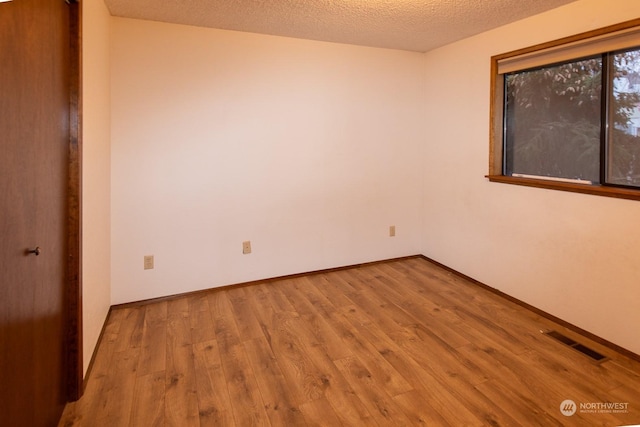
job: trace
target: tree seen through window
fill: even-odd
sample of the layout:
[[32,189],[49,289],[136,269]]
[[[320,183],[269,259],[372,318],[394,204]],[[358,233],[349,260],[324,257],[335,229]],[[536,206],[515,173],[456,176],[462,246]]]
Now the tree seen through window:
[[[515,174],[568,179],[600,183],[604,177],[604,183],[640,187],[640,49],[625,52],[582,59],[570,62],[507,74],[505,81],[505,175]],[[600,162],[603,154],[606,162]],[[608,108],[602,106],[607,101]],[[602,133],[603,122],[606,129]]]

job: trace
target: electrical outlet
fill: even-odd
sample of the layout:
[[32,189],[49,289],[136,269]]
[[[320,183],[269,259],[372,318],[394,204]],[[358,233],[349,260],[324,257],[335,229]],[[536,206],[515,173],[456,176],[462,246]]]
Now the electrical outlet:
[[395,225],[393,225],[389,227],[389,235],[390,237],[394,237],[396,234],[396,229]]
[[145,270],[154,269],[154,256],[152,255],[145,255],[144,258],[144,268]]
[[250,254],[251,252],[251,242],[249,241],[244,241],[242,244],[243,254]]

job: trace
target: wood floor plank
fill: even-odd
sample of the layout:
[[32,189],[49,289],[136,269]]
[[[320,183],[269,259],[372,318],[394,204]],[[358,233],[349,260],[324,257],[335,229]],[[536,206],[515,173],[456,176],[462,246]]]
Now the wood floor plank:
[[[569,399],[579,402],[612,402],[612,397],[610,392],[601,388],[598,384],[598,380],[591,381],[588,376],[584,375],[580,368],[575,368],[572,366],[575,361],[585,356],[578,354],[572,355],[569,353],[566,360],[562,361],[558,361],[549,355],[544,356],[532,351],[521,356],[524,361],[536,371],[539,377],[552,384],[554,389],[561,395],[562,400]],[[597,415],[597,421],[607,425],[615,425],[618,421],[614,415],[606,413],[601,413]],[[586,423],[590,418],[592,423],[596,417],[590,414],[584,418]],[[636,413],[637,420],[640,421],[640,417]]]
[[193,344],[208,341],[215,339],[215,331],[213,321],[209,311],[195,311],[190,313],[190,320],[191,340]]
[[206,293],[197,293],[197,294],[189,296],[186,298],[188,306],[189,313],[200,312],[205,311],[203,312],[208,312],[209,310],[208,297]]
[[215,325],[216,340],[218,344],[221,362],[229,393],[232,410],[236,425],[270,425],[252,368],[248,360],[237,328],[231,303],[225,291],[210,294],[209,302]]
[[[290,425],[335,426],[417,425],[440,426],[572,426],[595,425],[607,426],[640,424],[640,362],[582,336],[423,259],[412,258],[333,271],[187,295],[153,303],[114,308],[108,317],[83,397],[66,407],[59,426],[127,426],[152,425],[201,426]],[[557,330],[608,356],[606,360],[597,363],[539,331]],[[626,411],[588,410],[589,406],[607,403],[626,405]],[[567,418],[560,411],[561,402],[571,398],[579,411]]]
[[138,348],[140,345],[143,331],[144,311],[136,308],[134,309],[127,308],[123,310],[123,316],[120,322],[117,334],[118,334],[115,351],[118,352],[125,351],[131,348]]
[[272,283],[264,284],[258,284],[254,287],[251,288],[251,294],[256,296],[257,299],[261,301],[263,307],[270,307],[276,312],[295,312],[295,308],[291,304],[287,298],[279,291],[282,281],[278,281],[276,286],[272,286]]
[[330,303],[335,307],[349,306],[353,303],[349,298],[344,295],[342,287],[336,283],[340,280],[340,272],[328,272],[330,273],[320,274],[313,277],[316,278],[316,287],[320,288],[326,291],[325,296]]
[[343,425],[330,404],[324,397],[313,401],[310,401],[300,405],[300,409],[304,416],[308,426],[318,427],[331,426],[341,426]]
[[288,393],[289,385],[281,371],[277,359],[273,354],[270,347],[264,338],[256,338],[243,343],[250,363],[253,367],[257,382],[264,404],[267,415],[272,425],[277,426],[306,426],[306,421],[299,408],[301,402],[295,400],[295,395]]
[[292,317],[278,316],[279,321],[278,332],[274,337],[274,350],[276,357],[286,362],[282,364],[284,376],[289,376],[291,383],[301,386],[307,401],[326,398],[335,410],[336,414],[344,425],[365,425],[369,423],[375,424],[366,408],[327,355],[314,349],[313,343],[314,339],[313,334],[306,326],[304,320],[299,317]]
[[276,311],[287,313],[297,316],[297,314],[292,311],[286,311],[278,310],[275,306],[270,304],[270,294],[274,294],[273,289],[264,289],[260,286],[256,286],[257,292],[247,292],[247,302],[254,312],[255,318],[262,332],[262,337],[268,345],[273,354],[273,333],[275,329],[274,322],[274,315]]
[[168,303],[165,301],[161,301],[156,303],[145,305],[139,309],[144,309],[145,323],[153,325],[165,323],[168,315]]
[[[440,307],[439,315],[448,324],[458,326],[458,331],[471,342],[475,342],[473,338],[479,336],[483,336],[516,353],[522,353],[528,351],[531,347],[521,340],[519,334],[504,328],[501,324],[495,322],[493,316],[482,312],[478,307],[486,304],[484,299],[491,299],[495,296],[487,292],[473,293],[468,286],[460,285],[453,290],[446,280],[456,282],[460,279],[453,275],[445,276],[444,272],[432,269],[416,268],[403,282],[408,288],[420,291]],[[423,267],[421,262],[417,267]]]
[[359,397],[377,424],[381,426],[408,426],[412,423],[407,416],[385,391],[383,388],[374,381],[371,374],[361,362],[354,356],[334,361],[335,364]]
[[81,419],[82,415],[86,411],[77,401],[67,403],[63,411],[63,413],[58,423],[58,427],[67,427],[80,426],[82,421]]
[[236,288],[234,289],[230,289],[226,294],[229,300],[236,323],[240,340],[244,342],[257,338],[264,338],[263,331],[255,315],[255,311],[248,300],[244,288]]
[[[119,335],[119,329],[127,311],[122,309],[115,309],[110,312],[107,318],[101,342],[96,353],[91,373],[92,380],[88,382],[85,391],[85,395],[94,396],[103,396],[106,392],[108,384],[110,380],[113,356],[117,347],[122,344],[118,341]],[[60,421],[60,425],[67,426],[65,427],[87,425],[88,421],[88,417],[96,417],[102,404],[101,400],[83,398],[78,401],[68,404]]]
[[327,384],[324,372],[317,368],[308,355],[299,332],[298,327],[300,320],[299,316],[294,316],[289,312],[273,313],[273,323],[272,340],[271,345],[273,353],[277,358],[281,370],[291,387],[290,393],[294,393],[297,401],[303,403],[322,398]]
[[466,357],[437,336],[429,334],[419,336],[404,326],[408,321],[403,313],[397,310],[394,305],[384,301],[376,306],[365,298],[354,297],[358,305],[363,307],[370,323],[383,331],[398,344],[404,354],[411,358],[442,385],[447,384],[455,390],[454,395],[465,404],[465,406],[481,420],[488,423],[497,423],[505,425],[510,425],[515,422],[508,412],[492,405],[490,401],[476,391],[473,386],[485,382],[488,378],[486,374],[478,368],[474,361]]
[[619,365],[618,360],[609,360],[601,365],[607,373],[614,380],[624,385],[631,383],[632,384],[640,384],[640,372],[633,370],[628,369],[628,367],[623,365]]
[[[332,305],[341,311],[345,308],[354,306],[355,300],[349,296],[357,295],[359,291],[356,285],[351,284],[350,281],[353,280],[353,276],[339,275],[333,275],[328,283],[316,287],[328,301],[330,301]],[[335,295],[340,293],[339,303],[335,303]]]
[[596,363],[589,357],[548,337],[548,342],[539,346],[534,350],[522,355],[522,359],[528,361],[532,359],[540,361],[535,366],[547,364],[550,368],[564,367],[565,370],[563,376],[573,383],[578,384],[588,384],[590,388],[606,391],[619,387],[626,381],[621,378],[617,378],[608,371],[604,364]]
[[[297,333],[296,324],[301,318],[279,289],[274,287],[267,292],[276,296],[270,301],[279,301],[276,305],[269,307],[256,305],[256,316],[264,332],[265,340],[272,354],[277,358],[279,367],[289,386],[288,393],[292,395],[292,399],[300,403],[313,401],[322,397],[325,385],[322,374],[304,352]],[[286,311],[277,311],[277,307],[287,307]]]
[[198,343],[213,340],[215,339],[215,330],[207,296],[205,294],[194,299],[190,299],[189,304],[189,319],[191,334],[191,343]]
[[344,318],[328,301],[321,300],[324,296],[321,290],[325,283],[313,283],[313,288],[309,288],[305,294],[309,301],[323,317],[330,326],[341,339],[344,346],[350,349],[353,354],[357,356],[366,368],[376,380],[392,396],[406,392],[412,389],[412,387],[407,380],[390,365],[380,354],[373,345],[361,337],[357,330],[348,322]]
[[398,372],[404,376],[414,389],[419,391],[425,400],[432,403],[433,408],[438,408],[440,416],[450,425],[461,425],[484,426],[483,422],[479,419],[454,395],[452,390],[447,385],[443,385],[436,377],[426,370],[410,357],[409,358],[399,344],[377,327],[355,307],[345,307],[343,311],[345,318],[357,329],[359,334],[375,345],[378,351]]
[[418,291],[404,285],[400,278],[395,278],[393,274],[395,271],[386,265],[377,265],[372,267],[372,270],[376,272],[375,283],[376,289],[389,300],[401,308],[420,322],[423,326],[435,331],[437,331],[439,337],[446,338],[447,343],[455,348],[469,344],[469,335],[464,331],[468,328],[457,328],[440,315],[444,308],[425,296],[422,288]]
[[458,349],[468,357],[474,359],[482,371],[491,372],[491,384],[499,383],[506,386],[514,395],[523,394],[523,398],[534,397],[537,405],[529,407],[531,413],[543,412],[552,413],[562,401],[568,398],[552,383],[548,382],[546,378],[538,373],[536,369],[529,366],[519,357],[507,351],[499,350],[488,345],[479,348],[472,344],[465,347]]
[[539,404],[534,402],[531,398],[533,397],[524,390],[519,389],[515,390],[511,387],[506,387],[502,381],[495,380],[491,380],[475,386],[476,389],[497,406],[508,407],[510,415],[518,422],[518,425],[529,426],[549,427],[554,426],[563,427],[564,417],[559,410],[560,403],[549,406],[546,410],[542,410]]
[[637,402],[640,402],[640,388],[636,385],[640,383],[636,382],[635,385],[629,384],[625,384],[608,392],[608,402],[616,402],[624,405],[624,408],[621,407],[615,415],[619,425],[628,425],[639,424],[640,417],[638,416],[639,408]]
[[318,310],[322,308],[314,306],[305,296],[306,293],[311,292],[313,286],[307,278],[303,277],[291,282],[290,286],[284,287],[282,291],[292,304],[298,313],[303,313],[302,317],[311,331],[315,341],[314,345],[320,346],[330,359],[336,360],[351,356],[351,351],[342,341]]
[[190,302],[192,298],[187,296],[188,297],[182,297],[174,299],[167,300],[167,310],[168,316],[174,317],[178,315],[182,315],[184,317],[188,317],[190,309]]
[[640,378],[640,361],[633,360],[627,357],[625,357],[611,350],[603,352],[610,358],[610,362],[606,364],[607,369],[612,371],[621,372],[619,373],[626,372],[626,375],[637,379]]
[[[463,372],[456,372],[456,374],[469,375],[468,381],[478,384],[487,380],[486,376],[470,359],[466,358],[455,349],[468,343],[467,339],[462,339],[459,335],[444,325],[419,310],[407,311],[402,306],[402,298],[395,298],[391,292],[383,292],[384,299],[380,306],[387,315],[395,322],[402,327],[410,329],[421,342],[417,354],[423,353],[421,350],[426,350],[425,354],[418,356],[425,359],[437,359],[440,366],[452,366],[467,367]],[[385,286],[384,281],[379,280],[378,275],[369,280],[369,284],[378,289]],[[378,266],[373,266],[372,269],[376,270]],[[379,312],[375,318],[379,318]]]
[[437,409],[434,408],[430,402],[424,399],[424,395],[415,389],[413,389],[405,393],[397,395],[393,397],[394,401],[400,406],[409,419],[413,426],[443,426],[450,425]]
[[194,361],[188,313],[188,304],[185,304],[187,312],[183,310],[183,304],[168,304],[169,312],[167,326],[165,385],[166,389],[165,408],[165,422],[167,426],[199,426],[199,414]]
[[427,367],[437,360],[438,371],[442,371],[452,378],[459,378],[472,384],[482,383],[487,380],[486,374],[479,370],[472,360],[467,359],[447,342],[433,333],[427,328],[422,325],[414,318],[392,303],[380,296],[375,299],[366,297],[364,291],[361,294],[350,296],[364,310],[370,321],[380,328],[402,347],[404,351],[420,363],[425,363]]
[[160,371],[164,372],[166,368],[166,348],[167,326],[167,304],[162,302],[157,304],[149,304],[144,307],[144,321],[143,332],[141,342],[141,354],[139,360],[137,371],[137,376],[143,376]]
[[144,315],[143,311],[136,309],[125,309],[118,313],[111,320],[118,323],[110,332],[117,330],[116,336],[107,340],[106,344],[108,357],[96,362],[96,374],[103,380],[98,382],[98,391],[100,398],[87,403],[92,417],[85,417],[81,424],[92,422],[98,425],[128,425],[135,383],[137,375],[136,371],[140,354],[140,344],[142,335]]
[[88,417],[85,421],[93,422],[96,425],[120,425],[125,426],[129,424],[130,415],[133,399],[135,383],[137,378],[136,372],[140,348],[130,348],[132,349],[114,353],[110,372],[106,386],[95,409],[95,418],[91,420]]
[[232,426],[235,422],[232,414],[230,397],[220,358],[219,349],[216,340],[203,341],[193,344],[194,358],[194,365],[198,397],[199,417],[201,426]]
[[164,371],[156,371],[149,374],[137,377],[134,389],[131,416],[129,425],[133,427],[140,426],[159,427],[165,425],[164,415],[165,395],[165,375]]

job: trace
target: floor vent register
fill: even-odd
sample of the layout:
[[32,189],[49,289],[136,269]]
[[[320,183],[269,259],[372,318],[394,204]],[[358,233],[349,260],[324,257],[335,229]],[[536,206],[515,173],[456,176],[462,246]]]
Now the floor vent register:
[[592,359],[597,362],[601,362],[606,360],[606,356],[568,337],[557,331],[552,330],[550,331],[543,331],[544,334],[563,344],[568,346]]

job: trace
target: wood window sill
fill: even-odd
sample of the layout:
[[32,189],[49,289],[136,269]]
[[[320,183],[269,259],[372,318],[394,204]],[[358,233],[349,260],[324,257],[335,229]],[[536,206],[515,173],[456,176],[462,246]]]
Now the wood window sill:
[[572,192],[625,199],[634,200],[640,200],[640,190],[606,186],[569,183],[550,181],[542,179],[525,178],[500,175],[487,175],[486,177],[492,182],[502,183],[548,189]]

